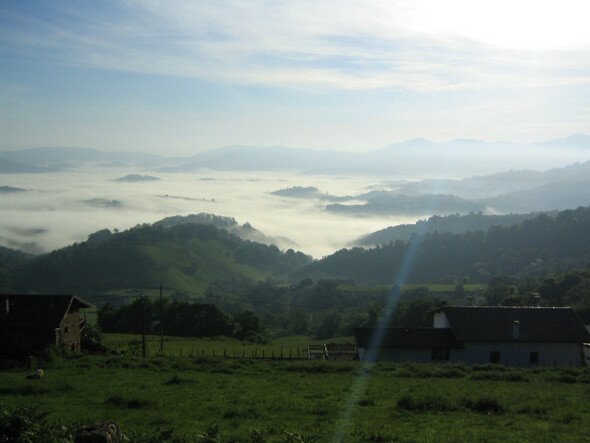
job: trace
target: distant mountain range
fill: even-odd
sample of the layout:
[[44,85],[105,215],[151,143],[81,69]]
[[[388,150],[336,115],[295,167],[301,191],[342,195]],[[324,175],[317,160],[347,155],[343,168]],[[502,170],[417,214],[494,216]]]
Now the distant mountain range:
[[153,181],[157,181],[161,179],[159,178],[154,176],[146,175],[134,174],[130,174],[116,179],[114,179],[114,181],[121,182],[138,182]]
[[355,153],[332,150],[319,150],[292,148],[280,146],[261,147],[243,146],[231,146],[213,150],[182,158],[167,157],[139,152],[107,152],[86,148],[53,147],[37,148],[14,151],[0,151],[0,173],[47,172],[79,167],[84,164],[107,167],[130,166],[162,172],[195,172],[203,169],[241,171],[276,171],[285,170],[321,174],[374,174],[393,177],[411,177],[433,175],[449,177],[460,176],[470,176],[514,169],[545,170],[556,164],[558,158],[566,164],[590,159],[590,135],[573,135],[565,138],[530,144],[522,144],[507,142],[490,143],[473,140],[458,139],[447,142],[434,142],[423,139],[416,139],[390,145],[384,148],[361,153]]
[[[359,195],[334,195],[312,186],[295,186],[271,192],[275,198],[296,198],[320,201],[325,211],[345,216],[395,216],[404,215],[426,217],[433,215],[467,214],[474,211],[489,214],[526,213],[569,209],[590,204],[590,144],[590,135],[573,135],[565,138],[531,144],[521,144],[506,142],[492,143],[461,139],[441,143],[418,139],[390,145],[382,149],[362,153],[288,148],[279,146],[263,147],[230,146],[182,158],[166,157],[138,152],[106,152],[85,148],[39,148],[14,151],[0,151],[0,173],[46,173],[89,166],[109,168],[122,167],[164,173],[216,170],[261,172],[270,171],[290,171],[308,174],[328,174],[333,176],[358,175],[374,176],[378,184]],[[130,174],[115,180],[122,182],[138,182],[160,179],[156,175]],[[120,202],[91,200],[85,204],[112,207]],[[11,190],[5,186],[2,192],[6,194]],[[560,164],[569,166],[554,167]]]
[[590,136],[582,135],[573,135],[569,137],[539,143],[527,144],[520,144],[508,142],[494,143],[460,139],[442,143],[432,142],[425,139],[416,139],[390,145],[384,148],[362,153],[355,153],[332,150],[317,150],[288,148],[280,146],[264,147],[232,146],[202,153],[188,158],[181,165],[163,168],[167,172],[193,172],[203,168],[218,170],[264,171],[289,170],[306,172],[312,174],[371,174],[390,176],[415,177],[432,174],[448,176],[469,176],[479,174],[486,174],[511,169],[547,169],[555,165],[556,152],[560,152],[566,163],[590,158]]
[[427,179],[419,181],[397,181],[385,182],[369,192],[356,195],[337,196],[325,193],[314,187],[293,187],[271,192],[272,195],[284,198],[313,199],[332,203],[325,206],[325,210],[332,213],[359,216],[416,215],[421,216],[459,214],[466,214],[472,212],[481,212],[489,214],[509,214],[568,209],[588,205],[590,201],[590,161],[570,165],[562,168],[554,168],[544,172],[527,170],[519,171],[510,171],[464,179]]

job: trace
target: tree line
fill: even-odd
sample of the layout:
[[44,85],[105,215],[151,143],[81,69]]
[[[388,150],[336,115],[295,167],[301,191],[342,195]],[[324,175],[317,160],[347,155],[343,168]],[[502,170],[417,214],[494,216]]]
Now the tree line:
[[227,314],[214,304],[210,303],[180,302],[172,302],[167,298],[163,298],[161,303],[142,296],[129,305],[116,308],[108,304],[99,309],[97,322],[103,332],[141,334],[144,330],[146,334],[159,334],[163,330],[166,335],[184,337],[203,337],[226,336],[259,343],[264,343],[269,340],[266,328],[259,318],[251,311],[243,311],[232,316]]
[[493,226],[486,231],[473,231],[457,234],[433,232],[414,236],[408,241],[399,240],[370,249],[359,248],[343,249],[323,259],[304,266],[293,273],[293,278],[350,278],[367,285],[384,284],[393,284],[398,276],[404,274],[406,283],[434,283],[446,278],[456,281],[466,276],[473,282],[487,282],[491,277],[502,274],[522,277],[539,276],[585,266],[590,262],[590,207],[581,207],[575,210],[560,211],[555,217],[544,214],[509,227]]

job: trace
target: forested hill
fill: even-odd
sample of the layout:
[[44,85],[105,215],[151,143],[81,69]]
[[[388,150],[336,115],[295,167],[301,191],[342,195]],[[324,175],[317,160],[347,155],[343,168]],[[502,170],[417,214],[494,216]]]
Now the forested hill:
[[554,217],[544,214],[510,227],[494,226],[487,230],[473,231],[457,234],[435,232],[413,237],[408,243],[400,240],[372,249],[354,248],[341,250],[294,273],[292,278],[325,278],[354,279],[357,284],[392,284],[401,276],[407,283],[438,282],[447,278],[457,281],[466,276],[473,282],[487,282],[490,276],[502,274],[516,276],[541,275],[587,265],[590,261],[590,207],[581,207],[576,210],[561,211]]
[[[414,224],[405,224],[389,227],[364,236],[355,241],[351,246],[365,246],[370,247],[385,244],[399,240],[408,241],[414,234],[437,233],[463,233],[469,231],[486,230],[493,226],[510,226],[524,222],[526,220],[537,217],[540,213],[515,214],[497,215],[485,215],[480,212],[472,212],[465,215],[456,214],[444,216],[435,215],[425,220],[420,220]],[[553,211],[547,215],[555,216],[558,211]]]
[[312,261],[310,257],[292,250],[283,253],[275,246],[270,246],[245,240],[210,225],[186,223],[167,227],[163,226],[143,225],[118,233],[103,230],[89,236],[88,241],[70,246],[29,260],[11,269],[3,284],[2,291],[53,293],[75,293],[90,300],[95,296],[109,292],[122,292],[128,290],[143,290],[163,285],[189,295],[202,295],[209,285],[217,280],[250,279],[256,281],[279,276]]

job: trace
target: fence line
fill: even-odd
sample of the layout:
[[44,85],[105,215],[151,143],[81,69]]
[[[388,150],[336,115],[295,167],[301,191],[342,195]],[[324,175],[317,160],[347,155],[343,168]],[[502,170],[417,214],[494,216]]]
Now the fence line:
[[[146,356],[151,357],[160,355],[164,355],[170,357],[183,357],[187,358],[206,357],[233,359],[279,360],[308,360],[307,352],[302,348],[290,348],[286,351],[284,347],[276,348],[272,347],[268,353],[269,348],[258,348],[240,349],[240,353],[235,347],[229,348],[224,348],[222,355],[219,351],[219,349],[203,348],[191,346],[188,350],[190,352],[185,352],[185,347],[181,346],[174,349],[166,349],[162,352],[159,348],[154,352],[147,345],[146,350]],[[132,343],[139,346],[142,342],[132,341],[127,341],[117,340],[117,349],[128,348]],[[123,351],[126,353],[141,354],[139,349],[132,349]],[[154,342],[156,339],[152,336],[146,336],[146,342]],[[161,338],[157,335],[157,341]]]
[[[357,352],[356,344],[343,344],[331,343],[320,345],[308,345],[304,348],[298,347],[290,347],[286,349],[282,346],[278,348],[273,346],[240,348],[235,346],[224,347],[221,353],[221,347],[197,346],[178,346],[173,344],[183,341],[182,337],[177,340],[164,339],[168,344],[167,349],[161,351],[159,346],[154,346],[155,343],[160,343],[162,337],[158,335],[146,335],[146,342],[152,346],[146,346],[146,356],[151,357],[156,356],[181,357],[188,358],[205,357],[233,359],[280,360],[296,360],[325,359],[346,360],[355,359]],[[136,338],[131,340],[117,340],[117,349],[127,349],[122,352],[134,355],[141,355],[140,346],[142,341]]]

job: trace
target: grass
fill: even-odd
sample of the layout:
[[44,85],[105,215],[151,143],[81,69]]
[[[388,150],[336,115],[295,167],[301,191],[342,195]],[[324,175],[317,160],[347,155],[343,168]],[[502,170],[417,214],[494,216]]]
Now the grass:
[[[41,380],[26,380],[27,371],[0,372],[0,410],[12,411],[16,408],[34,408],[45,419],[71,430],[81,425],[110,420],[118,421],[130,441],[304,442],[333,442],[335,430],[342,429],[343,442],[392,441],[415,442],[454,441],[580,441],[590,435],[590,385],[583,381],[590,373],[588,368],[542,368],[534,370],[491,366],[476,369],[463,365],[379,364],[363,367],[358,362],[274,361],[209,358],[77,357],[57,361],[44,368],[46,376]],[[524,381],[509,381],[492,377],[474,378],[475,374],[519,374]]]
[[[406,284],[402,286],[402,290],[406,290],[413,289],[420,287],[424,287],[428,288],[428,291],[432,293],[442,292],[445,293],[454,292],[457,285],[456,283],[451,284],[441,283],[436,283],[432,284]],[[464,291],[471,292],[487,289],[487,284],[476,283],[474,284],[463,284]]]
[[[164,355],[170,357],[217,357],[222,356],[239,358],[244,357],[250,358],[254,357],[294,359],[307,357],[307,344],[323,344],[327,340],[318,340],[305,336],[280,337],[273,339],[272,343],[267,345],[256,344],[249,342],[243,342],[237,339],[226,337],[221,337],[209,339],[204,338],[164,337],[164,352],[161,354],[161,337],[156,335],[147,335],[146,340],[146,348],[148,356]],[[103,344],[112,349],[125,352],[132,355],[142,355],[141,335],[133,334],[109,334],[104,334]],[[331,342],[344,343],[354,343],[353,337],[340,337],[328,340]]]

